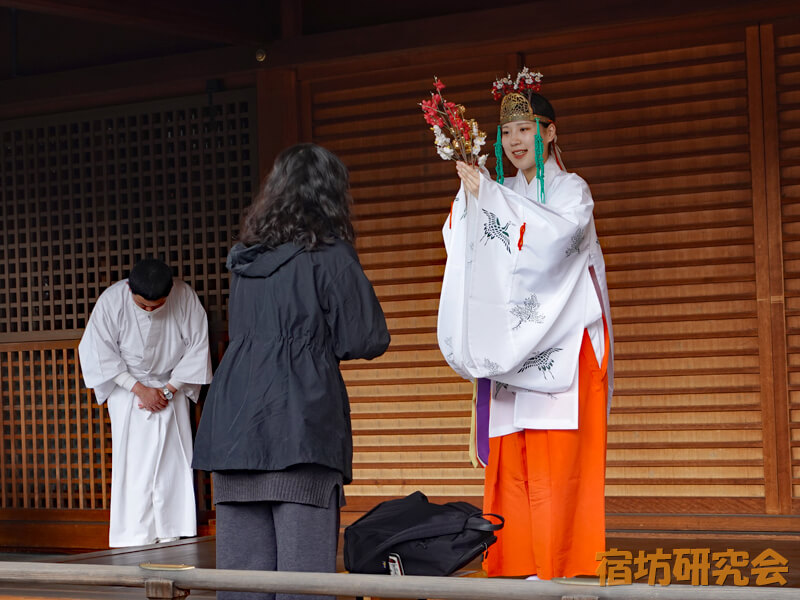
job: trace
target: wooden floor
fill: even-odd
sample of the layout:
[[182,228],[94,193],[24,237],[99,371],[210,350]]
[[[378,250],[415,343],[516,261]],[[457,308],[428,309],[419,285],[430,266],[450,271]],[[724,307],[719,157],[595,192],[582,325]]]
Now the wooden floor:
[[[687,535],[679,535],[667,537],[643,537],[639,534],[617,534],[608,538],[608,548],[631,552],[635,558],[641,550],[649,555],[661,548],[666,554],[678,549],[697,549],[708,548],[713,552],[731,550],[748,553],[750,560],[754,559],[766,549],[771,549],[788,560],[787,587],[800,588],[800,536],[764,535],[753,536],[745,534],[705,538]],[[214,536],[182,540],[177,542],[125,549],[108,550],[84,554],[70,555],[52,555],[42,558],[32,558],[23,554],[4,557],[16,560],[36,560],[72,564],[94,564],[135,566],[145,562],[177,564],[190,564],[200,568],[215,568]],[[38,585],[30,586],[0,584],[0,600],[54,598],[82,600],[129,599],[145,599],[144,590],[140,588]],[[213,598],[215,593],[207,591],[193,591],[189,598]],[[755,585],[755,577],[751,577],[750,585]],[[340,551],[339,568],[343,570]],[[748,575],[747,569],[742,569],[743,575]],[[635,582],[646,583],[646,579]],[[711,585],[715,582],[712,576]]]

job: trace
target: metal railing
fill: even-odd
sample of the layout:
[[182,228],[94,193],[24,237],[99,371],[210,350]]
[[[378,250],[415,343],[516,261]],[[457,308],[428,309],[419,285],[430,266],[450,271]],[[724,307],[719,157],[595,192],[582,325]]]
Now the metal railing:
[[660,587],[637,584],[605,587],[567,584],[545,581],[532,582],[522,580],[502,579],[373,575],[200,569],[188,567],[184,570],[144,568],[132,566],[90,565],[21,562],[0,562],[0,582],[97,586],[143,587],[147,598],[184,598],[192,590],[221,590],[270,593],[320,594],[349,597],[434,598],[446,600],[519,600],[579,599],[650,600],[797,600],[800,596],[799,589],[770,587],[702,586],[677,585]]

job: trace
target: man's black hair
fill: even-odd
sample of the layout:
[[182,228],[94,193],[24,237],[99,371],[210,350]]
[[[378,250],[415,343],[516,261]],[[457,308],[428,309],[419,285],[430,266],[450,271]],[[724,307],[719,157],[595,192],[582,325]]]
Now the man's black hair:
[[136,263],[129,274],[128,281],[131,291],[149,301],[154,301],[168,296],[173,286],[173,276],[170,267],[160,260],[149,258]]

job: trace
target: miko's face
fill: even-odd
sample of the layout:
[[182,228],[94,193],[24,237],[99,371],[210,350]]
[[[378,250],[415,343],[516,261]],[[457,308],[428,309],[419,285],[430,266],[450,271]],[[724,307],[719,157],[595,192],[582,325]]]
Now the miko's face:
[[[532,121],[513,121],[503,125],[501,129],[503,149],[506,155],[515,167],[526,175],[529,182],[536,174],[535,151],[536,122]],[[552,122],[546,127],[540,125],[540,132],[542,136],[544,149],[543,160],[547,160],[549,156],[549,146],[555,137],[555,126]]]

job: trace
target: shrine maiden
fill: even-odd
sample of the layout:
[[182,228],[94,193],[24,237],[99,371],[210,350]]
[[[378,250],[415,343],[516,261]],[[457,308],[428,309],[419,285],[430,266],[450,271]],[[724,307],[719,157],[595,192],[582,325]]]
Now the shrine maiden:
[[605,551],[604,486],[607,408],[610,402],[613,382],[612,333],[604,263],[593,220],[593,200],[587,183],[577,175],[565,172],[556,143],[555,110],[539,92],[541,75],[524,69],[515,80],[505,79],[494,83],[495,97],[502,100],[499,131],[503,152],[518,173],[498,183],[463,163],[456,165],[462,184],[443,229],[447,260],[439,309],[438,330],[439,346],[450,366],[465,378],[478,380],[478,453],[486,465],[484,511],[503,515],[507,522],[484,565],[490,575],[512,576],[533,575],[543,579],[595,574],[595,553]]

